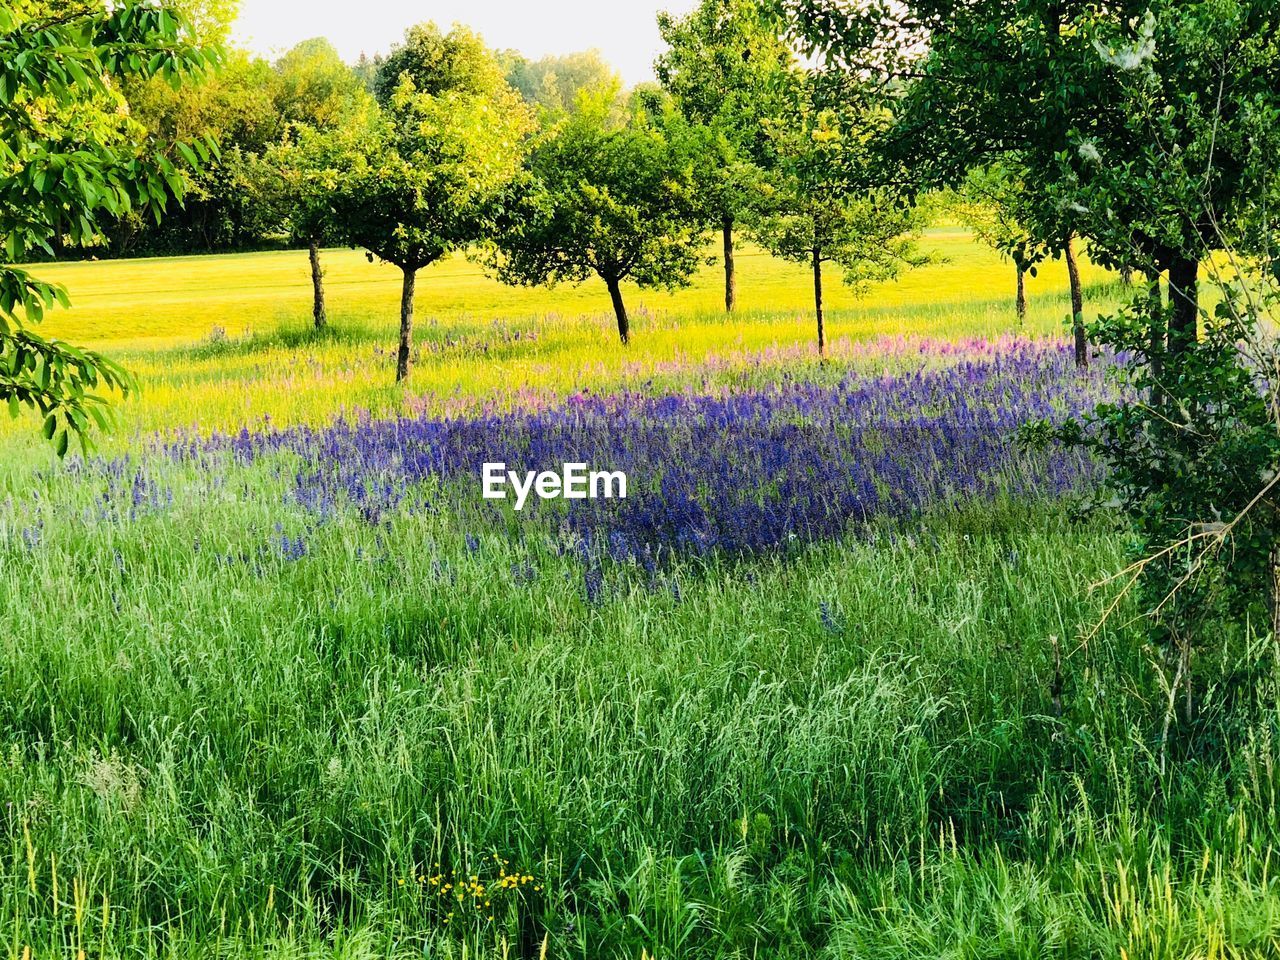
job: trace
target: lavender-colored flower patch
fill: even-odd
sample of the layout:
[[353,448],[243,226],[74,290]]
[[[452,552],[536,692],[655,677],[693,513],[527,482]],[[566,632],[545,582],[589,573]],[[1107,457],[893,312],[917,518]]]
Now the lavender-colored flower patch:
[[[650,568],[671,554],[759,553],[791,543],[831,538],[877,517],[906,517],[926,508],[1003,496],[1057,496],[1095,483],[1098,467],[1079,452],[1063,450],[1034,454],[1019,448],[1014,433],[1027,420],[1079,415],[1110,393],[1100,364],[1084,374],[1075,370],[1068,347],[1056,343],[1006,340],[999,350],[972,350],[905,374],[868,377],[853,370],[832,386],[789,380],[759,391],[649,396],[640,394],[580,395],[546,409],[458,418],[340,421],[326,427],[250,432],[175,445],[169,449],[181,458],[228,452],[243,462],[283,452],[299,457],[293,496],[308,509],[324,515],[348,504],[372,523],[400,510],[506,511],[509,505],[480,499],[481,465],[501,461],[515,470],[558,470],[564,462],[584,462],[594,469],[627,472],[629,498],[540,502],[523,511],[520,522],[543,522],[548,530],[567,528],[590,556],[637,561]],[[430,500],[419,496],[420,482],[438,480]]]

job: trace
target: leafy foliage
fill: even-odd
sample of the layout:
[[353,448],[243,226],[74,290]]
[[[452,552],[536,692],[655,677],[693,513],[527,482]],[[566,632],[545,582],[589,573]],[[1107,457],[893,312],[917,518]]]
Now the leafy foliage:
[[636,112],[623,127],[611,127],[603,110],[594,110],[568,118],[533,147],[529,162],[530,181],[520,204],[511,211],[495,244],[493,260],[499,277],[507,283],[537,285],[564,281],[579,283],[594,275],[604,280],[610,290],[622,343],[629,340],[629,321],[618,285],[628,278],[643,287],[675,288],[687,284],[700,261],[704,234],[699,216],[694,162],[682,142],[671,138],[645,109]]
[[500,209],[499,205],[521,168],[523,141],[533,123],[528,111],[505,81],[496,59],[473,33],[459,26],[444,36],[432,23],[410,29],[405,43],[383,63],[376,85],[383,107],[360,132],[355,152],[343,151],[343,169],[320,174],[334,183],[328,198],[332,222],[344,240],[403,270],[405,278],[401,309],[401,336],[397,380],[408,377],[412,329],[414,276],[418,270],[489,235]]
[[[1151,335],[1151,306],[1137,299],[1127,308],[1092,325],[1091,338],[1120,350],[1129,362],[1121,371],[1119,399],[1098,405],[1092,415],[1054,427],[1044,422],[1027,425],[1023,434],[1037,446],[1051,440],[1090,451],[1105,466],[1114,498],[1108,505],[1120,508],[1131,529],[1130,565],[1115,578],[1125,582],[1119,598],[1134,590],[1152,640],[1166,709],[1160,739],[1160,767],[1165,768],[1171,727],[1181,700],[1183,720],[1189,725],[1200,722],[1195,687],[1238,682],[1229,675],[1212,676],[1200,661],[1222,668],[1234,649],[1248,651],[1258,626],[1280,636],[1280,453],[1280,344],[1260,312],[1275,304],[1268,291],[1240,284],[1227,286],[1213,315],[1204,318],[1204,335],[1173,346]],[[1239,671],[1249,684],[1261,681],[1251,662]],[[1216,656],[1195,658],[1196,649]],[[1119,601],[1103,617],[1103,625]]]
[[770,126],[778,159],[778,173],[769,187],[769,211],[758,223],[755,230],[762,243],[778,257],[813,264],[820,350],[825,347],[821,295],[821,265],[832,261],[842,267],[845,282],[856,289],[876,280],[894,279],[905,269],[928,262],[914,246],[922,218],[903,191],[885,183],[878,142],[893,120],[891,115],[879,105],[829,97],[822,78],[810,76],[793,103],[791,116]]
[[360,105],[367,94],[356,75],[341,59],[337,51],[329,41],[322,38],[315,38],[297,44],[274,64],[276,90],[274,96],[275,105],[282,119],[287,122],[306,124],[325,129],[335,128],[343,124],[354,108]]
[[[493,214],[493,202],[519,170],[521,141],[530,123],[515,93],[505,83],[497,64],[475,35],[461,27],[444,37],[432,25],[412,28],[405,51],[446,51],[433,60],[425,55],[406,68],[407,55],[386,60],[378,89],[387,90],[391,74],[399,78],[380,115],[363,131],[363,141],[349,168],[339,177],[331,203],[349,241],[385,261],[407,269],[419,269],[483,237]],[[423,73],[430,66],[439,67],[440,75]]]
[[132,114],[155,136],[181,139],[198,132],[218,139],[222,152],[193,179],[182,209],[153,227],[135,217],[125,217],[109,228],[110,252],[116,255],[141,251],[171,253],[257,248],[289,232],[290,196],[282,192],[278,172],[262,159],[298,123],[328,130],[338,125],[370,95],[326,41],[304,41],[273,64],[239,51],[229,55],[219,72],[176,89],[155,81],[128,84],[126,92]]
[[1280,149],[1280,8],[1259,0],[1200,0],[1191,3],[1163,1],[1145,4],[1128,19],[1114,15],[1081,22],[1081,40],[1093,55],[1082,62],[1089,87],[1105,91],[1111,104],[1102,121],[1077,122],[1069,132],[1069,148],[1059,158],[1065,172],[1056,191],[1060,202],[1071,202],[1096,246],[1115,263],[1132,263],[1150,272],[1168,269],[1175,258],[1201,259],[1210,251],[1264,252],[1275,227],[1276,172]]
[[[21,262],[33,249],[52,253],[51,241],[63,236],[75,244],[94,238],[99,218],[135,213],[158,220],[172,198],[184,195],[188,173],[215,155],[216,145],[201,136],[172,146],[175,156],[149,137],[124,107],[120,84],[128,79],[157,77],[174,84],[214,63],[217,53],[195,46],[184,22],[166,7],[140,3],[121,3],[108,8],[85,2],[51,4],[28,2],[0,9],[0,231],[9,262]],[[43,432],[64,455],[73,435],[85,445],[91,424],[107,425],[106,398],[99,391],[127,393],[136,386],[127,372],[101,355],[42,338],[31,330],[55,304],[67,305],[66,293],[12,266],[0,268],[0,399],[16,417],[24,406],[44,416]]]
[[[708,161],[723,170],[732,165],[768,166],[772,153],[767,124],[782,112],[795,77],[794,55],[782,35],[782,26],[754,0],[706,0],[682,19],[660,12],[658,26],[668,47],[654,65],[659,80],[673,98],[681,113],[692,123],[706,130],[716,149],[706,151]],[[725,177],[726,189],[711,199],[713,216],[732,215],[751,200],[752,192],[735,186],[732,177]]]
[[592,98],[607,90],[620,99],[623,83],[621,76],[605,61],[598,50],[548,56],[532,61],[510,52],[502,54],[508,83],[545,118],[552,120],[571,114],[590,104]]
[[767,124],[781,116],[798,74],[793,52],[783,36],[783,24],[756,0],[705,0],[684,18],[660,12],[658,26],[668,48],[655,63],[656,74],[690,128],[686,133],[693,141],[692,154],[697,157],[700,204],[708,224],[723,232],[727,312],[735,310],[734,230],[739,221],[753,219],[759,212],[760,186],[775,160]]
[[389,55],[379,62],[373,83],[373,90],[380,105],[386,107],[392,104],[406,77],[412,82],[414,90],[426,96],[437,97],[460,91],[480,92],[493,89],[504,80],[497,59],[486,50],[478,37],[468,29],[458,26],[446,34],[434,23],[428,22],[409,27],[403,42],[394,47]]

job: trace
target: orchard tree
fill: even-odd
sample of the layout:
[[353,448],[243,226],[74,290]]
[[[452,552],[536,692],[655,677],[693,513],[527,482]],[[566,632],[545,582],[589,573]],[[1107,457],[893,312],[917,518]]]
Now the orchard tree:
[[511,284],[540,285],[564,281],[579,283],[594,275],[603,280],[611,297],[621,344],[630,342],[630,324],[620,285],[629,279],[643,288],[673,288],[687,284],[700,262],[705,235],[698,217],[694,160],[652,120],[647,110],[636,110],[623,126],[613,128],[608,122],[609,105],[601,103],[562,122],[533,148],[529,163],[530,182],[521,205],[512,211],[496,241],[493,260],[500,279]]
[[[63,235],[80,244],[96,239],[99,219],[135,212],[159,220],[171,200],[185,193],[188,172],[210,158],[214,147],[200,138],[188,143],[165,143],[153,138],[127,113],[120,87],[126,79],[160,77],[175,85],[217,63],[218,50],[198,45],[185,21],[165,6],[147,2],[123,2],[108,6],[86,0],[30,0],[0,7],[0,228],[6,261],[14,265],[34,251],[52,252],[51,242]],[[128,373],[106,357],[37,335],[32,329],[54,305],[68,306],[67,292],[14,266],[0,266],[0,399],[16,418],[24,406],[44,416],[43,432],[62,456],[74,435],[87,448],[90,426],[108,427],[107,398],[97,391],[129,393],[136,385]]]
[[1028,272],[1034,276],[1037,265],[1045,254],[1044,247],[1036,241],[1033,229],[1029,224],[1033,215],[1022,173],[1011,161],[998,161],[987,166],[972,169],[958,192],[954,209],[958,217],[978,239],[1012,262],[1016,271],[1016,314],[1020,324],[1025,322],[1027,313],[1026,278]]
[[364,85],[327,40],[318,39],[301,42],[276,63],[277,85],[275,97],[278,112],[291,124],[282,138],[266,150],[257,196],[263,204],[281,207],[281,219],[287,222],[291,238],[307,246],[313,291],[313,323],[318,330],[326,326],[327,316],[320,251],[321,245],[339,239],[342,233],[334,222],[330,196],[338,183],[338,171],[349,167],[367,130],[373,110],[372,99]]
[[429,23],[409,30],[405,45],[394,50],[383,63],[375,85],[383,108],[362,132],[355,151],[345,157],[346,169],[336,170],[329,211],[344,240],[401,269],[403,276],[396,380],[404,381],[410,373],[416,277],[419,270],[490,235],[500,204],[521,168],[523,141],[533,122],[517,94],[507,85],[495,58],[472,32],[458,26],[446,35]]
[[834,263],[842,268],[845,282],[857,290],[871,282],[896,278],[904,270],[927,262],[914,245],[921,225],[919,213],[907,197],[886,180],[879,153],[879,138],[892,120],[885,110],[871,103],[854,106],[857,98],[835,97],[830,107],[820,77],[808,77],[790,117],[772,127],[779,162],[768,214],[761,219],[756,231],[763,245],[778,257],[811,265],[819,354],[825,356],[826,346],[823,295],[823,264]]
[[1065,257],[1070,275],[1077,364],[1087,364],[1082,292],[1076,255],[1081,228],[1078,209],[1051,189],[1064,177],[1061,158],[1070,148],[1072,127],[1106,122],[1109,97],[1089,81],[1092,47],[1080,37],[1080,27],[1098,6],[1091,0],[876,0],[851,5],[837,0],[774,0],[787,12],[808,53],[859,81],[905,92],[897,104],[898,123],[895,138],[899,157],[909,163],[919,188],[960,186],[971,169],[1012,159],[1025,169],[1025,181],[1036,186],[1027,196],[1036,214],[1026,222],[1049,255]]
[[343,170],[351,168],[369,136],[368,125],[372,116],[352,114],[342,127],[321,130],[304,124],[293,125],[281,140],[270,147],[259,165],[258,195],[263,203],[278,205],[294,240],[306,244],[313,290],[313,323],[317,330],[323,329],[328,321],[320,251],[322,244],[345,241],[345,235],[335,216],[333,197],[339,186]]
[[1079,124],[1068,133],[1071,147],[1061,158],[1065,172],[1057,188],[1062,201],[1073,205],[1096,247],[1116,266],[1138,265],[1152,281],[1167,273],[1168,305],[1161,309],[1158,284],[1150,287],[1151,363],[1178,377],[1181,358],[1197,340],[1204,320],[1200,291],[1202,265],[1214,272],[1214,254],[1275,258],[1280,193],[1275,176],[1280,160],[1280,10],[1266,0],[1231,0],[1227,2],[1158,0],[1126,19],[1118,14],[1081,20],[1082,39],[1093,55],[1084,79],[1090,87],[1108,91],[1107,124]]
[[[1159,328],[1164,311],[1152,310],[1152,337],[1174,354],[1197,337],[1199,268],[1210,252],[1223,249],[1265,205],[1275,167],[1278,25],[1280,10],[1271,0],[1121,0],[1101,6],[1092,0],[882,0],[851,5],[839,0],[778,0],[814,55],[851,74],[909,86],[900,139],[932,181],[958,183],[970,168],[1016,153],[1036,187],[1043,241],[1055,253],[1067,253],[1071,237],[1084,234],[1099,259],[1121,269],[1138,266],[1153,280],[1168,273],[1170,328],[1167,338]],[[1082,317],[1076,316],[1078,350],[1082,343]]]
[[[1092,5],[1086,0],[912,0],[897,9],[899,18],[912,22],[917,35],[890,55],[891,76],[911,78],[900,112],[899,144],[903,155],[917,158],[913,165],[925,185],[960,184],[972,169],[1001,164],[1019,169],[1022,182],[1036,187],[1022,194],[1020,220],[1043,255],[1066,260],[1071,304],[1071,324],[1077,366],[1085,367],[1089,360],[1079,255],[1081,227],[1079,208],[1053,189],[1064,175],[1060,158],[1070,147],[1070,130],[1078,123],[1095,123],[1106,114],[1106,98],[1085,80],[1090,53],[1081,42],[1070,19]],[[901,44],[912,28],[890,27],[883,37],[888,44]]]
[[795,75],[792,50],[782,36],[783,24],[757,0],[703,0],[692,13],[679,18],[665,12],[658,15],[658,26],[668,48],[655,63],[656,74],[686,119],[698,129],[703,172],[701,193],[708,218],[722,234],[726,311],[732,313],[736,305],[734,234],[736,224],[753,210],[759,195],[758,185],[773,156],[765,122],[778,116]]

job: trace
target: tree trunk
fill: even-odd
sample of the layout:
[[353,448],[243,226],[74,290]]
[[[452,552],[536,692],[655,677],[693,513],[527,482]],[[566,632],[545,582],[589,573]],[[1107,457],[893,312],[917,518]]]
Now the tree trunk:
[[1127,287],[1132,287],[1134,280],[1134,272],[1132,267],[1126,264],[1121,271],[1121,277],[1123,285]]
[[1163,404],[1163,390],[1159,383],[1163,375],[1164,357],[1166,346],[1166,336],[1163,299],[1161,289],[1161,275],[1159,271],[1153,271],[1148,274],[1149,289],[1148,294],[1149,328],[1149,361],[1151,376],[1154,383],[1151,400],[1153,406],[1158,407]]
[[1199,264],[1197,259],[1177,254],[1170,260],[1169,279],[1170,322],[1168,336],[1169,353],[1171,358],[1179,358],[1198,337],[1198,274]]
[[815,308],[817,324],[819,357],[825,358],[826,352],[823,303],[822,278],[822,260],[820,248],[814,248],[812,256]]
[[1074,236],[1068,233],[1064,250],[1069,275],[1072,311],[1072,321],[1074,336],[1076,365],[1082,368],[1088,366],[1088,349],[1084,323],[1083,295],[1079,269],[1074,246]]
[[327,316],[319,247],[317,240],[312,239],[309,244],[309,256],[312,282],[313,286],[313,318],[316,329],[321,329],[326,325]]
[[1025,283],[1026,271],[1024,267],[1017,265],[1017,284],[1016,307],[1018,323],[1020,327],[1025,324],[1028,309]]
[[736,272],[734,254],[734,243],[733,236],[734,220],[730,215],[724,215],[722,222],[725,278],[725,303],[726,313],[732,314],[736,308]]
[[416,281],[416,268],[403,267],[403,278],[401,308],[401,316],[396,381],[401,382],[408,378],[410,370],[410,357],[412,344],[414,300]]
[[611,298],[616,318],[621,343],[625,346],[629,344],[629,320],[622,294],[619,280],[611,278],[605,278]]

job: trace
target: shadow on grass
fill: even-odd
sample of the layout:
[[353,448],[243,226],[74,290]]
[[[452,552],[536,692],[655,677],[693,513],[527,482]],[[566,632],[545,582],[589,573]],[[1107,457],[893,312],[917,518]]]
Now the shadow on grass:
[[292,350],[325,345],[358,346],[385,342],[387,338],[386,330],[375,330],[360,324],[330,324],[320,328],[310,325],[298,327],[283,327],[267,332],[240,337],[229,337],[223,327],[217,327],[203,340],[193,346],[174,351],[182,358],[197,361],[250,356],[279,349]]

